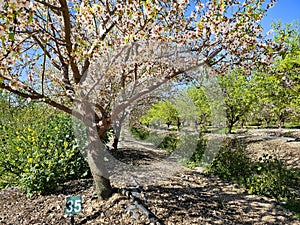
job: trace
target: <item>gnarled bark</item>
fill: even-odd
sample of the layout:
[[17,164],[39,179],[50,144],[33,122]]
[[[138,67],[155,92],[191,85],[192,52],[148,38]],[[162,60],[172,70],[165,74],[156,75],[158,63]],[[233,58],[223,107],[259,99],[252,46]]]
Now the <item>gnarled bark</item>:
[[106,167],[105,166],[105,150],[106,152],[105,146],[102,141],[101,141],[97,131],[92,128],[89,128],[89,143],[87,155],[88,163],[94,180],[95,186],[95,190],[99,200],[103,200],[107,199],[112,195],[113,191],[109,178],[109,174]]
[[109,198],[112,195],[113,191],[110,181],[107,175],[108,175],[107,171],[103,164],[104,160],[101,153],[99,155],[99,150],[95,149],[89,149],[88,152],[88,163],[91,170],[91,171],[95,185],[95,190],[99,200],[105,200]]

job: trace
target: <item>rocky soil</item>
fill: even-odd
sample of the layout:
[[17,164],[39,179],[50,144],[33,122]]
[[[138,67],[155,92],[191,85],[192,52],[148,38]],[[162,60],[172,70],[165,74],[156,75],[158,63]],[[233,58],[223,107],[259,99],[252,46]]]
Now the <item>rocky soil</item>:
[[[128,148],[133,144],[127,143],[122,146],[126,159],[124,163],[129,164],[133,167],[143,168],[130,173],[125,169],[121,175],[116,175],[112,177],[113,186],[119,188],[132,185],[129,174],[133,175],[143,186],[146,199],[145,205],[159,218],[162,224],[170,225],[211,224],[286,224],[293,225],[300,224],[300,220],[293,219],[292,213],[276,204],[274,199],[247,194],[244,189],[236,185],[205,174],[201,169],[191,170],[181,167],[170,157],[166,160],[162,160],[165,156],[163,152],[135,145],[138,149]],[[117,193],[108,200],[99,202],[95,196],[92,180],[88,179],[68,182],[60,186],[58,190],[47,195],[40,195],[29,198],[17,187],[0,191],[0,224],[18,224],[71,224],[70,216],[64,214],[66,197],[79,195],[83,198],[82,212],[75,216],[75,224],[150,224],[149,220],[138,210],[134,210],[134,206],[128,198]],[[252,135],[256,138],[249,139],[248,150],[255,158],[262,153],[272,153],[284,160],[291,166],[300,169],[300,142],[265,138],[270,136],[277,137],[285,136],[283,131],[274,134],[257,132],[255,133],[248,132],[241,134],[247,136]],[[289,134],[289,136],[300,137],[300,130]],[[132,159],[131,155],[135,155],[135,160]],[[173,173],[169,172],[173,167]]]

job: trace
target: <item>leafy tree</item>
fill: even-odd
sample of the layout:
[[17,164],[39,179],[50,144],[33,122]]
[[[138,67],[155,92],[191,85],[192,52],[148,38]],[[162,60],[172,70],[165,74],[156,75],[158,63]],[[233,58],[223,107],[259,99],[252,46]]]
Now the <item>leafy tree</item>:
[[195,125],[196,127],[199,125],[202,127],[206,126],[210,121],[211,123],[211,115],[210,106],[207,98],[205,94],[205,91],[203,87],[197,87],[193,85],[194,86],[190,86],[187,91],[188,92],[188,96],[192,99],[196,109],[197,118],[195,118]]
[[285,90],[285,92],[282,97],[286,105],[285,107],[281,107],[279,112],[277,112],[277,117],[279,121],[280,127],[285,122],[286,117],[292,113],[297,114],[299,111],[299,104],[300,100],[299,96],[300,88],[300,27],[298,22],[287,23],[284,26],[279,22],[273,25],[276,33],[275,36],[275,41],[278,42],[283,41],[286,49],[278,58],[275,65],[275,76],[278,80],[277,83],[281,83],[281,87]]
[[[293,79],[290,81],[294,82],[299,81],[300,67],[300,28],[299,24],[296,20],[295,22],[284,24],[283,26],[281,22],[279,22],[272,25],[275,30],[275,35],[274,40],[277,42],[283,42],[285,49],[279,56],[276,62],[276,70],[278,74],[288,79]],[[292,85],[293,83],[289,84]]]
[[224,96],[224,102],[226,110],[227,124],[228,132],[231,133],[233,127],[238,121],[242,120],[246,120],[246,115],[251,111],[251,106],[255,100],[255,95],[253,95],[253,91],[250,80],[243,73],[243,71],[235,70],[219,78],[220,85],[222,89]]
[[179,132],[180,128],[181,127],[185,127],[191,125],[193,122],[194,124],[197,119],[197,108],[192,99],[189,95],[188,92],[189,91],[184,89],[179,92],[174,101],[174,104],[178,115],[177,120],[177,128]]
[[274,60],[272,70],[258,72],[253,75],[253,79],[257,86],[255,92],[259,100],[259,104],[257,107],[257,114],[268,124],[277,123],[279,127],[283,126],[286,120],[290,119],[292,115],[296,115],[299,111],[300,71],[300,42],[299,27],[298,23],[285,24],[283,27],[280,22],[273,25],[275,32],[274,41],[283,43],[284,49],[278,57]]
[[149,110],[145,115],[141,117],[141,122],[145,124],[153,124],[157,123],[157,125],[161,125],[159,124],[162,123],[166,124],[169,129],[171,125],[175,125],[180,126],[180,116],[178,112],[177,111],[176,107],[172,102],[168,100],[164,100],[154,104],[152,106]]
[[27,99],[40,101],[74,116],[83,122],[89,129],[90,142],[87,155],[99,198],[107,199],[113,193],[108,172],[104,166],[104,146],[99,140],[104,140],[115,118],[133,102],[166,82],[179,77],[184,78],[187,73],[199,67],[208,65],[214,68],[216,72],[224,72],[236,64],[251,69],[259,57],[268,57],[269,42],[262,39],[262,29],[259,22],[267,10],[275,1],[253,0],[240,3],[234,0],[206,1],[205,5],[201,3],[191,4],[187,1],[109,1],[87,0],[80,1],[56,0],[8,0],[0,3],[0,78],[0,87]]

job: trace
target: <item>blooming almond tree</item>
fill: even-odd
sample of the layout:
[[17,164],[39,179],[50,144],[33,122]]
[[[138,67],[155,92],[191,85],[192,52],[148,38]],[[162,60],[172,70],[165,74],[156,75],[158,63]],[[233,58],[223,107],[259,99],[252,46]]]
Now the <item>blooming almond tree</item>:
[[263,40],[261,27],[259,23],[268,8],[274,4],[275,0],[245,0],[241,2],[236,0],[189,1],[185,0],[148,0],[142,1],[124,0],[6,0],[0,2],[0,87],[27,99],[43,102],[78,118],[89,128],[90,140],[88,151],[88,160],[94,179],[98,196],[103,199],[109,198],[113,191],[107,171],[103,165],[103,145],[98,140],[103,140],[113,122],[131,103],[148,94],[165,83],[174,79],[183,79],[187,75],[197,72],[197,68],[208,66],[212,68],[216,74],[223,73],[237,65],[250,70],[257,61],[267,63],[269,59],[268,55],[272,42]]

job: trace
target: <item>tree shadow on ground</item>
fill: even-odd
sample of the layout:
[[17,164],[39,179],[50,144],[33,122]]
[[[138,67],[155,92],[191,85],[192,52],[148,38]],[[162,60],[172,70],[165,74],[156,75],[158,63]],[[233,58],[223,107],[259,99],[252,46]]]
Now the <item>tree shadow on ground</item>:
[[138,149],[128,148],[120,148],[117,150],[112,151],[112,155],[118,160],[124,163],[129,164],[148,165],[152,164],[157,161],[161,160],[169,156],[170,155],[166,152],[159,152],[147,150],[148,151]]
[[59,186],[56,190],[53,191],[48,193],[47,195],[51,195],[53,194],[57,195],[61,194],[66,195],[73,195],[77,193],[88,189],[92,187],[93,185],[93,179],[89,178],[90,179],[85,179],[77,180],[66,182],[60,185]]
[[187,221],[191,224],[289,224],[293,217],[287,217],[287,212],[276,204],[275,200],[248,194],[241,189],[230,183],[222,181],[214,177],[206,177],[201,173],[192,172],[191,174],[186,174],[163,185],[157,185],[149,186],[147,190],[147,194],[149,198],[149,205],[152,205],[152,208],[167,225],[169,221],[172,224],[188,224]]

